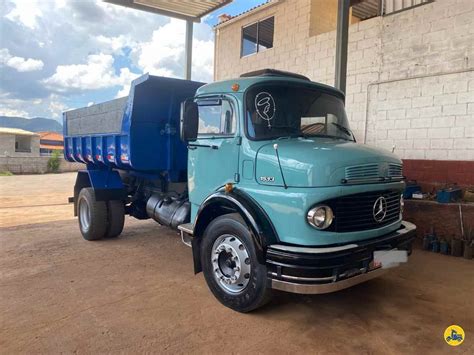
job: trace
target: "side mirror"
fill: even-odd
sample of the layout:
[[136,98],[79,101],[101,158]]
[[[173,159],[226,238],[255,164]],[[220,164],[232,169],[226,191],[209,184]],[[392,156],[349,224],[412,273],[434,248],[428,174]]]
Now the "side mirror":
[[180,131],[181,140],[185,142],[194,141],[197,139],[197,136],[199,124],[199,112],[197,103],[194,102],[194,99],[188,99],[181,103]]

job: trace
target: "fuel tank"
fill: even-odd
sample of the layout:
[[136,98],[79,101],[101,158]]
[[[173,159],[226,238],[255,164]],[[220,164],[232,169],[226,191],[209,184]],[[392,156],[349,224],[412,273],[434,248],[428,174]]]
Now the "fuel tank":
[[189,222],[190,218],[190,204],[188,198],[182,198],[166,196],[163,196],[159,194],[154,194],[147,200],[146,209],[148,216],[158,222],[160,224],[175,229],[181,224]]

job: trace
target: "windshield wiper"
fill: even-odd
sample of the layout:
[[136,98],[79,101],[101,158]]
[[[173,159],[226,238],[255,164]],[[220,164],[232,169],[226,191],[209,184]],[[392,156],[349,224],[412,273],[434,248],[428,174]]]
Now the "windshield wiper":
[[355,142],[355,137],[352,131],[346,127],[337,123],[333,122],[331,123],[339,129],[339,130],[352,137]]
[[302,137],[306,138],[306,136],[304,134],[300,133],[293,133],[295,134],[291,134],[283,136],[277,137],[276,140],[288,139],[293,138],[297,138]]

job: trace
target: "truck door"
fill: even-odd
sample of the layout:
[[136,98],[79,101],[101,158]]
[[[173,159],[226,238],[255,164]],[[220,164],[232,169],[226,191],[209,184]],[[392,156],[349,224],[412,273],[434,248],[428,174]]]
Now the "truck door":
[[238,117],[235,104],[229,98],[198,98],[199,116],[199,127],[197,141],[189,143],[188,160],[188,180],[189,196],[192,207],[192,219],[203,200],[228,182],[237,183],[239,179],[238,174],[240,139],[238,132]]

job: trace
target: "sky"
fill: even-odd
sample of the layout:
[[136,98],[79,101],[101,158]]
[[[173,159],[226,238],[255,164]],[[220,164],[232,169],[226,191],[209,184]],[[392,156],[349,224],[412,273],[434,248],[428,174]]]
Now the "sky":
[[[128,95],[130,83],[133,79],[147,72],[153,75],[182,78],[184,74],[184,39],[185,25],[184,21],[110,4],[97,0],[0,0],[0,115],[27,117],[45,117],[62,121],[62,112]],[[264,0],[234,0],[234,2],[205,17],[201,23],[194,25],[192,80],[210,82],[213,74],[214,37],[213,27],[217,22],[217,17],[223,13],[235,15],[264,2]]]

